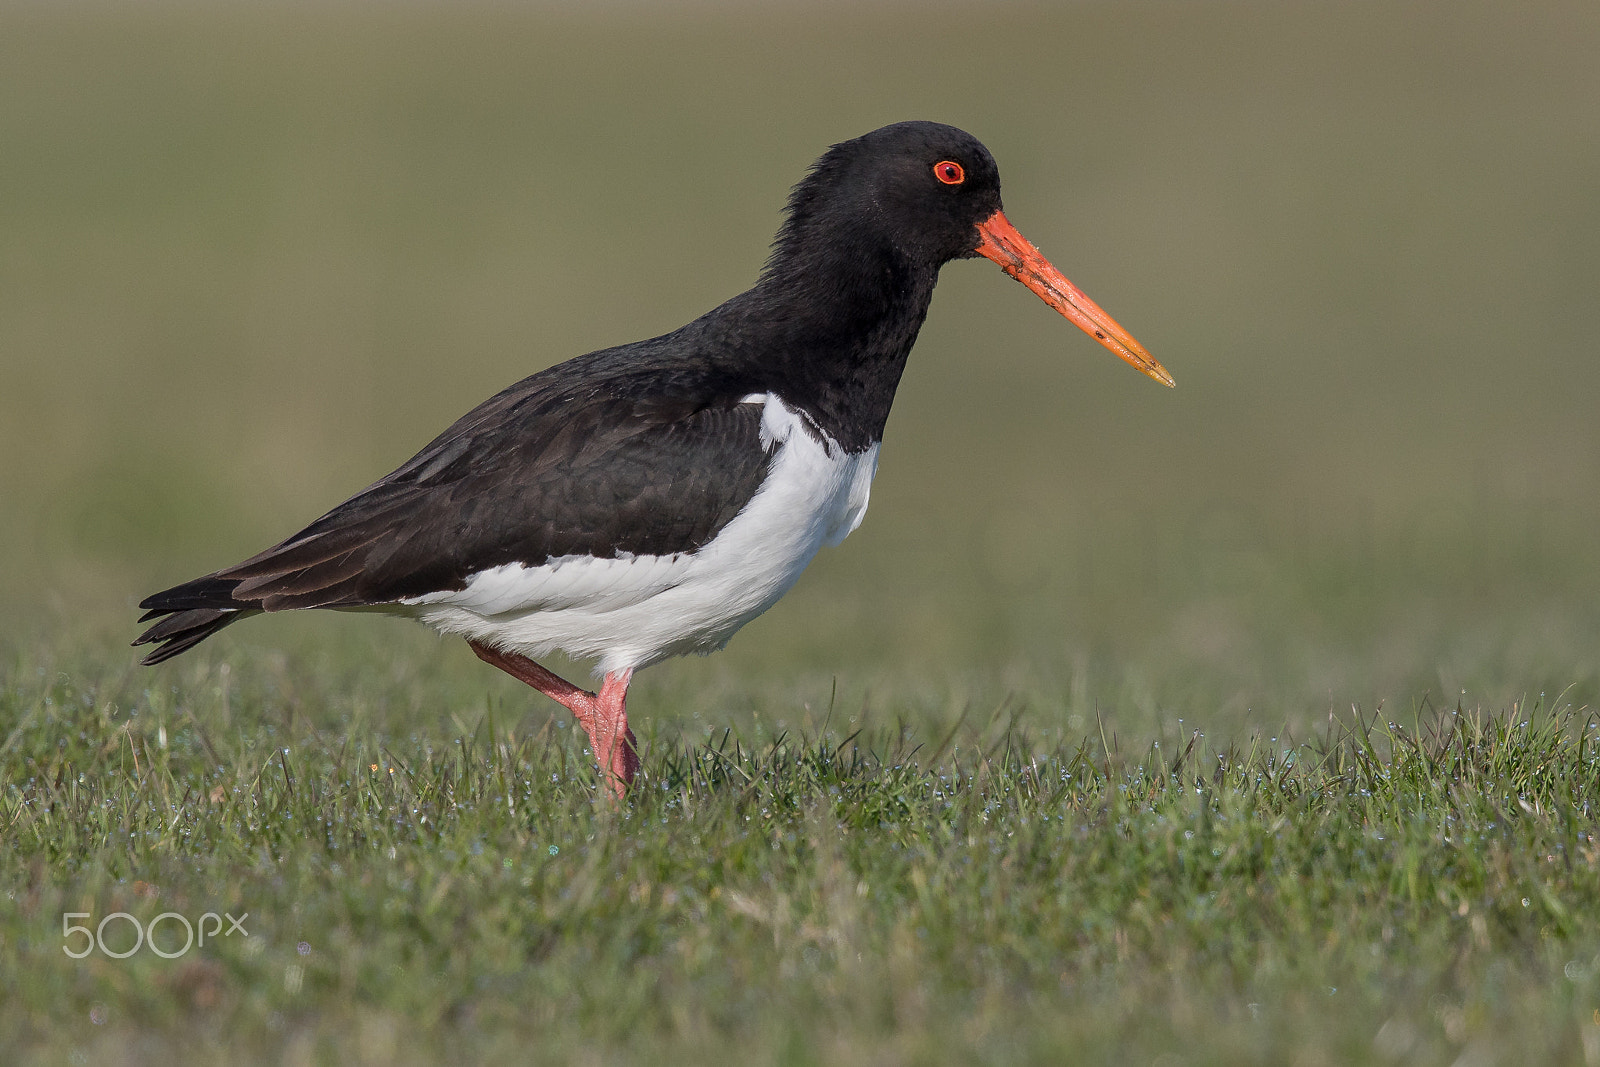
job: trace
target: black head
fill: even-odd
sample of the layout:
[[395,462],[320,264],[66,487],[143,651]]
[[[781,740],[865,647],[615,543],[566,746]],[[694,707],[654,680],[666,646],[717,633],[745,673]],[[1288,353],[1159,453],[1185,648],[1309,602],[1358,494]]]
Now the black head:
[[[814,309],[825,308],[835,321],[853,329],[860,318],[898,314],[911,325],[903,334],[906,348],[922,319],[939,267],[951,259],[986,256],[1115,354],[1154,379],[1172,386],[1172,376],[1129,334],[1045,259],[1038,249],[1012,227],[1002,211],[998,168],[986,147],[957,127],[915,120],[894,124],[831,147],[792,192],[788,214],[763,278],[770,288],[783,288]],[[859,310],[853,315],[839,310],[847,302]]]
[[887,126],[829,148],[792,192],[786,222],[775,243],[774,260],[795,255],[804,256],[808,247],[820,247],[826,234],[836,248],[842,237],[849,246],[890,246],[917,265],[936,267],[952,259],[976,255],[979,241],[978,225],[1001,208],[999,174],[994,159],[981,142],[958,128],[934,122],[908,121]]

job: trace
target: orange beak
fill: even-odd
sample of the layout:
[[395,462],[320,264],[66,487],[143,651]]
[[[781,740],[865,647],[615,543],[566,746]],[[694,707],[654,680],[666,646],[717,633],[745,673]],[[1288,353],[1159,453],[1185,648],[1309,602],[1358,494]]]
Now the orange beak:
[[1025,285],[1052,307],[1121,358],[1150,377],[1170,387],[1175,385],[1174,378],[1133,337],[1048,262],[1038,249],[1012,226],[999,210],[977,226],[981,239],[975,251],[999,264],[1005,272]]

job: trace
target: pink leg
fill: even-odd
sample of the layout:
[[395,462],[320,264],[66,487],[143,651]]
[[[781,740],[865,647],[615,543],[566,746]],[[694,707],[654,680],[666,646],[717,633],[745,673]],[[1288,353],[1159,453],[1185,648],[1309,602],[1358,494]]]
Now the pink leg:
[[603,768],[609,771],[612,789],[619,798],[624,797],[640,768],[635,738],[627,723],[625,699],[632,672],[631,668],[606,674],[599,694],[580,689],[522,655],[490,648],[470,639],[468,644],[479,658],[531,686],[569,709],[588,733],[593,751]]

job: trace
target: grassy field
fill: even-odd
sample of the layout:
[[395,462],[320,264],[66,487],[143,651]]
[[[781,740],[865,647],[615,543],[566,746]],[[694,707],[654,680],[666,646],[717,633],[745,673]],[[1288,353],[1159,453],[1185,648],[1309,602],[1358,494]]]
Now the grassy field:
[[[1600,17],[1590,3],[0,6],[0,1045],[9,1061],[409,1062],[460,1056],[602,1062],[1600,1063]],[[788,186],[825,145],[890,121],[921,116],[976,133],[997,155],[1009,217],[1175,373],[1168,392],[1081,337],[988,263],[947,268],[891,420],[867,523],[724,652],[641,675],[631,702],[645,747],[646,787],[623,808],[598,800],[590,767],[564,713],[481,665],[460,645],[391,621],[347,616],[253,619],[158,670],[139,668],[127,646],[141,595],[255,552],[403,460],[475,401],[536,368],[581,351],[666,331],[753,278]],[[62,932],[116,913],[249,916],[171,960],[146,947],[123,959]],[[103,940],[118,953],[133,944],[132,922],[113,919]],[[152,941],[176,952],[183,929],[166,918]]]
[[[336,679],[251,663],[231,673],[192,671],[173,693],[44,679],[7,694],[6,796],[9,930],[1,948],[5,1044],[56,1060],[226,1059],[247,1050],[297,1063],[501,1059],[866,1063],[946,1060],[1266,1063],[1425,1062],[1592,1062],[1599,1056],[1600,916],[1600,725],[1568,714],[1521,707],[1504,717],[1450,712],[1417,730],[1363,719],[1290,748],[1267,738],[1220,750],[1193,732],[1130,751],[1115,742],[1041,743],[1000,712],[923,741],[905,727],[767,729],[645,733],[647,782],[624,808],[597,799],[594,775],[570,728],[516,729],[492,708],[474,724],[396,735],[362,712],[326,714],[352,695]],[[190,954],[180,922],[169,918],[139,954],[132,924],[164,914],[238,916],[246,927]],[[322,728],[270,704],[288,676]],[[54,928],[64,913],[102,939]]]

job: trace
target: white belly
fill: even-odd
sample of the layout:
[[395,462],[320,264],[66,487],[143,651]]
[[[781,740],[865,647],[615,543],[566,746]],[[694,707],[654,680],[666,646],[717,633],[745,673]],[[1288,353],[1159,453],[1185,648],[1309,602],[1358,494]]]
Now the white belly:
[[559,650],[579,658],[596,658],[598,672],[643,667],[671,656],[720,649],[739,628],[774,604],[794,583],[821,546],[838,544],[865,516],[879,445],[852,456],[807,426],[802,417],[772,394],[755,394],[743,402],[763,404],[761,438],[775,452],[768,477],[740,513],[700,550],[668,555],[624,555],[608,559],[569,555],[537,566],[510,564],[472,575],[465,588],[404,600],[396,609],[436,627],[534,658]]

